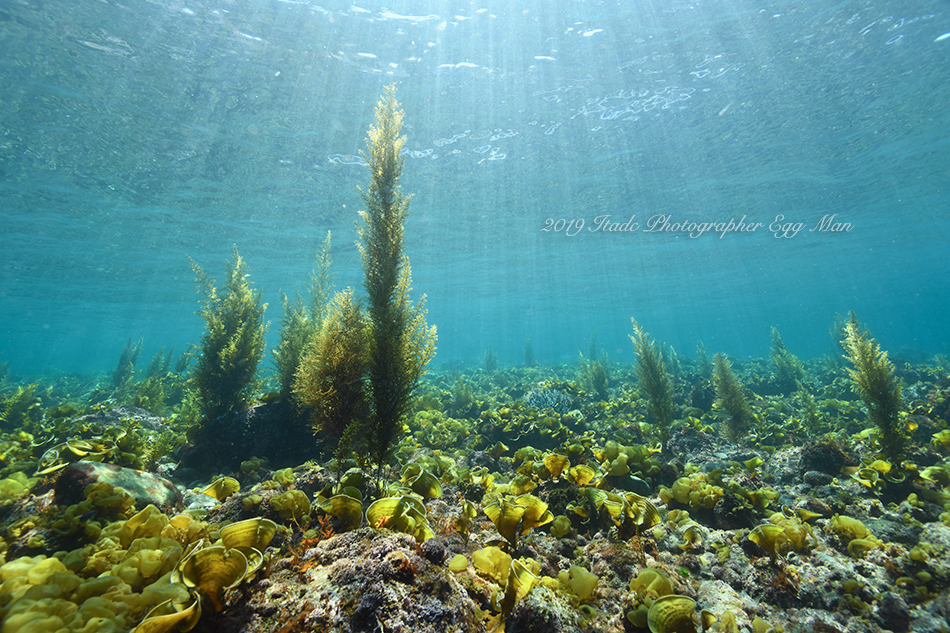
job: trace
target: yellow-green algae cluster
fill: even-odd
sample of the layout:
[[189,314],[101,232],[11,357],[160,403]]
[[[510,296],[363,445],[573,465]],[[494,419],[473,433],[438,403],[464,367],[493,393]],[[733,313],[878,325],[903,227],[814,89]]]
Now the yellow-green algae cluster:
[[[209,536],[209,526],[187,514],[167,517],[151,505],[133,515],[131,497],[105,483],[87,486],[85,502],[77,504],[80,511],[90,504],[102,513],[99,520],[80,520],[71,506],[52,528],[91,541],[85,546],[50,557],[44,555],[19,557],[0,566],[0,614],[5,622],[3,630],[27,633],[64,630],[75,631],[127,631],[155,607],[164,603],[182,604],[196,601],[189,596],[189,583],[172,579],[183,563],[183,553],[187,547],[195,555]],[[200,579],[191,586],[207,589],[208,581]],[[132,515],[122,520],[107,521],[109,516]],[[83,528],[69,528],[82,523]]]

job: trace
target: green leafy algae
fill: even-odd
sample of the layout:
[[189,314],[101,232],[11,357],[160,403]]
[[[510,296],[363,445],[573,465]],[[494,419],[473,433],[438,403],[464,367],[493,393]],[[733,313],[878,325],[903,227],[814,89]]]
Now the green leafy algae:
[[845,326],[845,347],[848,359],[854,367],[847,370],[853,382],[853,389],[861,398],[868,410],[870,421],[876,426],[878,433],[877,439],[882,451],[893,464],[900,464],[907,452],[908,436],[906,428],[900,418],[902,399],[902,381],[894,376],[894,366],[888,359],[887,352],[882,350],[875,339],[870,338],[867,331],[862,331],[852,311],[851,318]]
[[213,419],[226,412],[247,407],[257,386],[255,375],[265,348],[265,334],[267,327],[262,318],[267,305],[262,303],[261,292],[252,290],[248,278],[247,266],[234,247],[233,262],[227,262],[227,281],[222,293],[215,287],[214,282],[194,260],[190,260],[199,288],[206,298],[199,313],[207,326],[201,340],[200,351],[193,378],[201,408],[207,419]]
[[435,354],[436,328],[427,326],[424,298],[414,304],[409,297],[411,271],[408,258],[403,252],[404,221],[408,214],[410,197],[402,194],[398,183],[404,164],[402,151],[407,138],[400,136],[404,115],[395,97],[395,85],[390,85],[376,107],[375,120],[368,133],[366,158],[372,175],[369,188],[361,192],[366,209],[360,212],[359,245],[365,276],[364,286],[368,297],[367,312],[372,333],[369,354],[369,373],[371,409],[366,437],[373,460],[380,466],[387,461],[395,438],[411,409],[413,393],[417,388],[429,362]]

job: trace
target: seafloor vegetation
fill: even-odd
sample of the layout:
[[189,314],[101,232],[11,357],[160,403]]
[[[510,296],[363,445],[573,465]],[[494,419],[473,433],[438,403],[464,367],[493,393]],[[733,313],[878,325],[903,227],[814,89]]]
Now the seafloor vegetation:
[[[575,365],[499,367],[490,349],[481,368],[456,367],[431,373],[422,384],[389,460],[380,467],[357,454],[337,452],[337,437],[306,429],[308,461],[276,463],[250,453],[228,468],[213,456],[188,456],[201,422],[193,370],[162,351],[141,371],[134,370],[136,343],[130,341],[113,375],[41,377],[28,384],[4,374],[0,450],[0,535],[3,539],[0,596],[3,632],[167,630],[225,631],[491,631],[693,631],[949,631],[950,537],[950,382],[946,360],[890,362],[859,327],[850,324],[851,337],[841,339],[842,353],[802,363],[788,352],[775,332],[771,359],[744,361],[677,356],[638,327],[634,339],[642,362],[627,367],[610,361],[593,343]],[[861,373],[889,367],[894,374],[876,378],[898,392],[895,427],[881,430],[875,395]],[[282,404],[271,395],[253,405],[261,418]],[[130,469],[151,472],[176,484],[171,490]],[[227,538],[226,524],[236,525],[247,542]],[[246,433],[247,416],[229,432]],[[267,382],[278,392],[278,371]]]
[[305,296],[285,297],[273,367],[263,369],[267,310],[237,249],[222,287],[194,263],[206,329],[199,344],[181,354],[161,350],[138,371],[143,342],[130,339],[108,375],[10,376],[4,364],[0,373],[0,633],[215,632],[559,632],[582,631],[723,632],[950,631],[950,368],[945,358],[891,358],[853,316],[833,323],[828,357],[801,362],[773,328],[769,359],[739,361],[697,345],[694,359],[680,356],[632,321],[633,365],[614,363],[593,341],[571,366],[540,367],[528,341],[521,366],[502,368],[490,347],[480,368],[457,366],[427,373],[437,343],[422,300],[410,301],[410,265],[401,243],[409,199],[400,193],[402,113],[390,88],[378,105],[366,150],[371,173],[359,229],[366,303],[352,288],[333,294],[328,234]]

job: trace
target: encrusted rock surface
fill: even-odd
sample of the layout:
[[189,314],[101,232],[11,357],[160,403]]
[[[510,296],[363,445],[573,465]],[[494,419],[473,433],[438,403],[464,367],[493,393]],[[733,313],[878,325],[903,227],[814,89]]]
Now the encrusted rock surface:
[[148,472],[121,467],[113,464],[81,461],[67,466],[57,478],[55,486],[55,502],[62,506],[77,503],[83,499],[83,492],[87,486],[99,482],[104,482],[125,490],[135,499],[138,510],[150,504],[154,504],[164,511],[170,511],[181,504],[181,493],[170,481]]

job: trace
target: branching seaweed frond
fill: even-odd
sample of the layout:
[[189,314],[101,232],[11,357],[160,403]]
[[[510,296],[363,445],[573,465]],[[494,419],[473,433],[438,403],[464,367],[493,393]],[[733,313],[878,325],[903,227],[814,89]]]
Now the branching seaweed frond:
[[844,328],[844,346],[853,368],[848,368],[854,390],[861,398],[868,410],[870,420],[878,428],[878,441],[883,452],[892,463],[899,464],[906,454],[908,441],[906,427],[899,418],[902,401],[902,381],[894,375],[895,368],[875,339],[869,337],[868,332],[862,330],[853,312]]

